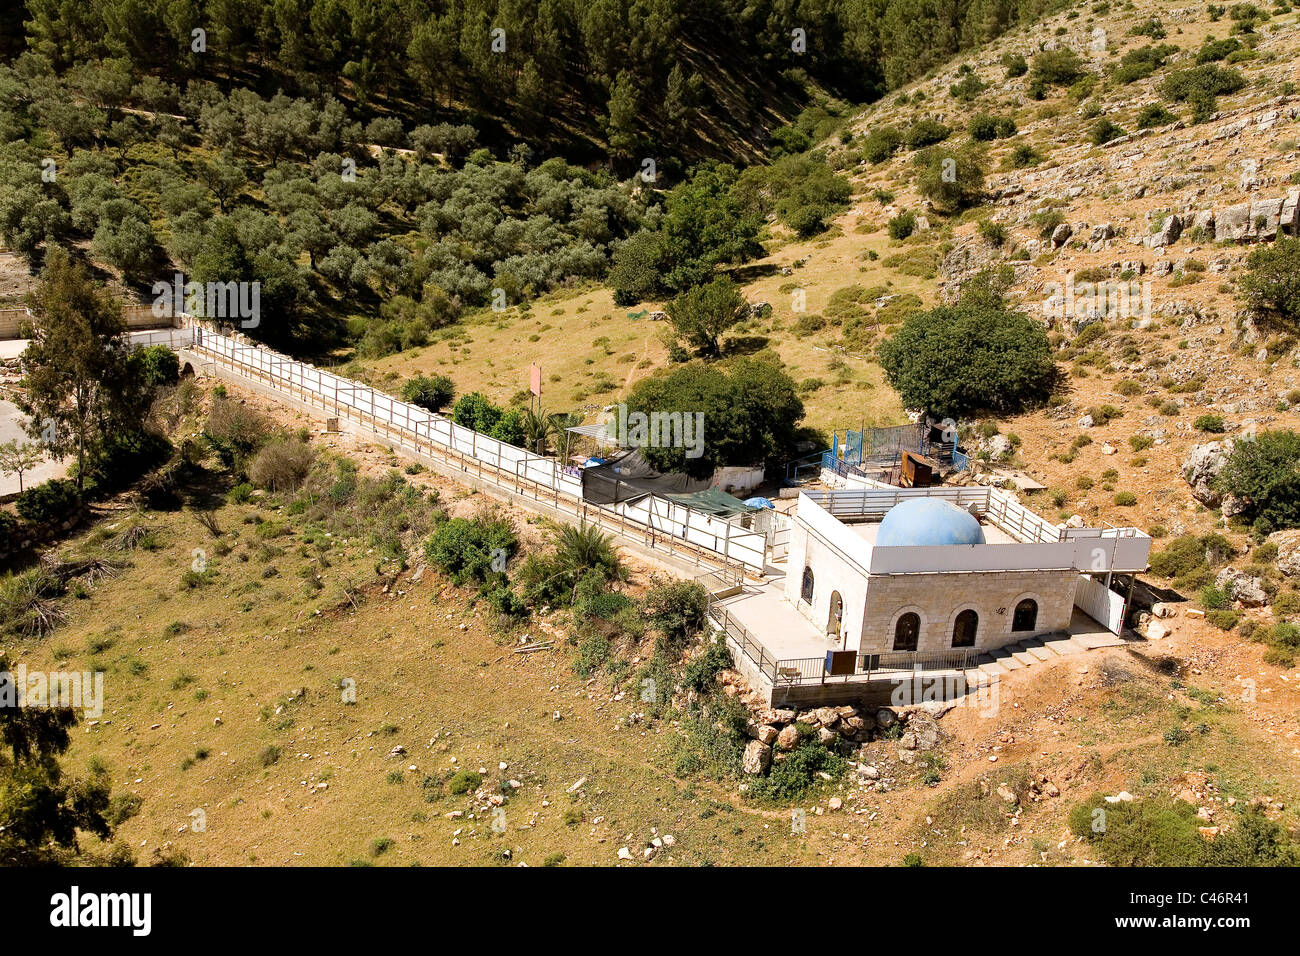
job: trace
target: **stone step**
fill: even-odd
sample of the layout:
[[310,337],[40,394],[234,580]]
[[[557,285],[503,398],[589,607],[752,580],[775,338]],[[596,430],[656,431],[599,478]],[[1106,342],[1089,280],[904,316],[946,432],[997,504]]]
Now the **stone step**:
[[1045,647],[1060,656],[1068,656],[1082,653],[1087,650],[1086,646],[1072,637],[1067,635],[1044,639],[1043,643]]
[[1125,643],[1117,636],[1108,632],[1073,635],[1072,639],[1088,650],[1102,647],[1117,646]]
[[1010,653],[1012,659],[1016,661],[1022,666],[1032,666],[1041,660],[1019,644],[1012,645],[1008,645],[1003,648]]
[[997,662],[990,661],[979,665],[978,672],[989,677],[998,677],[1009,672],[1008,668]]
[[1052,651],[1045,647],[1043,641],[1037,638],[1033,638],[1020,642],[1023,649],[1037,660],[1043,661],[1049,660],[1056,656]]
[[1025,663],[1015,658],[1011,650],[1006,647],[990,650],[987,654],[991,661],[1000,665],[1007,671],[1017,670],[1026,665]]

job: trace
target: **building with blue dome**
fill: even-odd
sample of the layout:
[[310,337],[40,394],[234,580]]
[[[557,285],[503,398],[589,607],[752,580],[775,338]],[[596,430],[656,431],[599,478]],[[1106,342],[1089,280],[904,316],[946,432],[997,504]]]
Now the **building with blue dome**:
[[969,510],[961,508],[944,499],[927,496],[908,499],[893,506],[884,516],[875,537],[875,546],[948,546],[985,544],[985,536],[978,517]]
[[1116,633],[1121,631],[1132,577],[1146,568],[1151,539],[1136,529],[1077,528],[1054,524],[1021,505],[1012,493],[986,487],[901,488],[864,480],[854,487],[801,493],[791,524],[784,595],[824,638],[824,652],[857,651],[857,669],[933,665],[935,661],[959,661],[951,666],[964,666],[981,653],[1037,636],[1069,630],[1076,606]]

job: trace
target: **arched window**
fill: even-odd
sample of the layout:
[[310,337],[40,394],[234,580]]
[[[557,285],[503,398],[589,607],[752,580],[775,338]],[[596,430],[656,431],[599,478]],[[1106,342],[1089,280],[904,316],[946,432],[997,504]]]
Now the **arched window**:
[[1013,618],[1012,630],[1017,632],[1024,631],[1034,631],[1036,627],[1038,604],[1032,599],[1027,598],[1020,601],[1016,606]]
[[801,599],[809,603],[813,601],[814,583],[814,576],[811,567],[807,566],[804,570],[801,585]]
[[893,651],[917,651],[920,625],[920,618],[915,612],[909,612],[901,615],[896,624]]
[[841,594],[837,591],[833,591],[831,596],[826,633],[829,635],[839,636],[843,611]]
[[976,637],[978,625],[978,613],[973,609],[965,609],[958,614],[954,622],[952,642],[952,648],[975,647]]

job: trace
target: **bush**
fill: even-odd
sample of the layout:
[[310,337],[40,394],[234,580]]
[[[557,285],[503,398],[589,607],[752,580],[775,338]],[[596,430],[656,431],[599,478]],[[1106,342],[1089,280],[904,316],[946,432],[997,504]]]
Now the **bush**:
[[460,769],[448,781],[447,786],[448,792],[454,795],[463,795],[478,788],[482,782],[482,777],[477,773],[468,769]]
[[916,122],[909,128],[905,136],[906,145],[911,149],[916,150],[942,141],[952,134],[952,129],[937,120],[924,119]]
[[1176,121],[1177,117],[1160,104],[1148,104],[1139,111],[1136,118],[1136,125],[1139,130],[1161,127]]
[[977,203],[983,194],[984,182],[984,169],[978,154],[971,150],[963,150],[954,154],[935,149],[929,149],[917,154],[915,164],[917,168],[917,189],[920,194],[930,200],[942,211],[955,211]]
[[903,134],[897,127],[887,125],[874,128],[864,139],[862,148],[864,158],[873,164],[880,164],[890,159],[903,143]]
[[776,802],[788,802],[797,800],[820,783],[822,772],[834,779],[842,776],[847,767],[846,762],[819,744],[803,741],[782,760],[774,763],[767,776],[757,778],[751,782],[748,795],[756,800]]
[[438,412],[451,402],[455,392],[454,384],[449,377],[440,375],[436,376],[420,375],[408,380],[403,387],[401,395],[404,401],[411,403],[432,412]]
[[1222,417],[1215,414],[1205,414],[1197,417],[1193,423],[1195,428],[1200,431],[1212,433],[1223,433],[1226,427]]
[[176,384],[179,380],[179,356],[172,349],[162,345],[153,345],[135,349],[131,354],[130,360],[134,374],[145,387],[151,390],[158,387]]
[[249,456],[264,444],[271,434],[270,424],[259,414],[251,408],[218,394],[213,400],[203,435],[216,452],[226,467],[242,472]]
[[1109,119],[1101,118],[1090,128],[1090,141],[1097,147],[1124,135],[1124,130]]
[[485,582],[491,575],[504,571],[504,564],[516,551],[518,542],[511,523],[507,519],[482,516],[473,518],[453,518],[441,524],[426,545],[426,554],[429,560],[450,575],[453,582],[459,585],[470,581]]
[[1086,72],[1083,61],[1076,52],[1067,48],[1056,49],[1058,50],[1044,51],[1034,57],[1031,70],[1031,79],[1050,86],[1070,86],[1085,76]]
[[1240,286],[1247,304],[1266,322],[1288,332],[1300,332],[1300,238],[1280,236],[1270,245],[1262,244],[1251,252],[1247,260],[1248,273],[1241,278]]
[[1246,516],[1254,520],[1256,529],[1265,533],[1281,528],[1300,527],[1300,434],[1285,429],[1259,433],[1254,440],[1242,440],[1235,443],[1224,467],[1214,482],[1216,489],[1243,500],[1246,504]]
[[673,580],[668,582],[656,584],[647,593],[643,601],[644,612],[653,626],[660,630],[671,643],[680,644],[692,637],[705,625],[709,595],[707,591],[695,581]]
[[917,223],[917,216],[912,210],[905,210],[888,220],[888,234],[892,239],[901,240],[908,238],[915,230]]
[[76,485],[67,479],[52,479],[28,489],[16,498],[15,507],[20,517],[32,525],[49,527],[60,523],[80,509],[82,501]]
[[1161,86],[1162,94],[1171,101],[1191,103],[1195,108],[1197,119],[1202,120],[1214,111],[1216,96],[1233,94],[1246,87],[1246,80],[1239,71],[1210,63],[1178,71],[1169,75]]
[[307,476],[315,457],[315,452],[308,444],[296,438],[281,438],[269,442],[254,456],[247,469],[250,482],[255,486],[272,492],[296,490]]
[[[1300,851],[1282,827],[1255,811],[1248,811],[1237,816],[1234,825],[1211,841],[1202,838],[1198,829],[1204,823],[1198,818],[1193,804],[1166,798],[1142,799],[1109,804],[1100,793],[1074,806],[1069,815],[1069,830],[1090,843],[1104,860],[1115,866],[1295,866],[1300,860]],[[1093,827],[1097,820],[1104,820],[1104,826]]]
[[1023,55],[1016,53],[1008,53],[1003,55],[1001,62],[1006,70],[1006,75],[1008,79],[1024,76],[1029,71],[1029,67],[1028,63]]
[[1137,502],[1136,496],[1131,492],[1124,491],[1115,495],[1114,502],[1116,506],[1127,507],[1135,505]]

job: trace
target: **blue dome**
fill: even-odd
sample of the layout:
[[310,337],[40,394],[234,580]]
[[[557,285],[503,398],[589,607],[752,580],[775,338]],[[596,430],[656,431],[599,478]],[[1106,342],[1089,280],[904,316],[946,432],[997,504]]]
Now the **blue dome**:
[[881,522],[875,542],[875,546],[907,546],[972,545],[985,543],[984,534],[977,518],[969,512],[942,499],[927,497],[919,497],[903,501],[889,510]]

